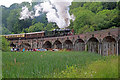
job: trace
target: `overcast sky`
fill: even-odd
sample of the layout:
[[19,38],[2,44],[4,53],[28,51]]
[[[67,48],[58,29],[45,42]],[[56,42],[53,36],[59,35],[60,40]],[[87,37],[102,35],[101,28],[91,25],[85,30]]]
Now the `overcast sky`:
[[11,4],[16,3],[20,3],[26,1],[27,2],[31,2],[33,0],[0,0],[0,5],[6,5],[4,6],[9,7]]

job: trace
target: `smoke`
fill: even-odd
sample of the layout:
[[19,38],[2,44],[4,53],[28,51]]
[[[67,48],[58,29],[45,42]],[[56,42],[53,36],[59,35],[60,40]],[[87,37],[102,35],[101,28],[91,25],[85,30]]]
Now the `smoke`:
[[20,19],[19,17],[20,20],[30,18],[34,18],[33,13],[33,11],[30,12],[26,6],[22,8],[22,11],[20,15]]
[[70,15],[69,11],[69,7],[71,4],[72,0],[58,0],[60,1],[52,0],[48,0],[50,1],[46,1],[44,2],[34,6],[34,11],[35,11],[34,15],[31,14],[33,13],[29,11],[27,7],[23,7],[21,14],[20,20],[21,19],[31,18],[35,17],[40,16],[41,12],[45,12],[46,14],[46,16],[48,20],[48,22],[55,22],[58,26],[60,28],[65,28],[69,26],[70,24],[70,20],[73,20],[74,22],[75,18],[74,15]]

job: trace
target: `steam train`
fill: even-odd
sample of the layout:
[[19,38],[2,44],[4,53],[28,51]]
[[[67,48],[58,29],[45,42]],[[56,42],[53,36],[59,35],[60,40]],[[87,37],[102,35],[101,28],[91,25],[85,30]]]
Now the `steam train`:
[[35,32],[29,33],[17,34],[3,35],[5,38],[10,40],[15,39],[27,39],[40,38],[54,37],[65,36],[72,35],[73,34],[71,30],[69,29],[55,29],[51,31],[47,31]]

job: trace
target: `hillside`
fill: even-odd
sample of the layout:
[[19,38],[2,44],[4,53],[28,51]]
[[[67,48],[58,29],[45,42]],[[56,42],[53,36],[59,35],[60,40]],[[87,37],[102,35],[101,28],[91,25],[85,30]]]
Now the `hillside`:
[[[74,29],[76,34],[88,32],[99,30],[111,28],[119,27],[120,23],[119,10],[120,4],[117,2],[108,3],[98,2],[85,2],[87,3],[79,2],[72,2],[72,5],[70,7],[70,14],[74,14],[75,18],[75,20],[73,23],[71,19],[71,23],[69,27],[67,28]],[[22,7],[27,6],[30,11],[33,10],[33,6],[37,4],[38,3],[32,2],[32,5],[29,4],[31,3],[26,2],[22,2],[24,3],[18,4],[16,3],[11,5],[10,7],[0,6],[2,9],[2,34],[12,34],[21,33],[36,32],[44,30],[51,30],[59,27],[54,23],[48,23],[48,21],[46,17],[46,13],[43,13],[39,16],[32,19],[31,18],[23,20],[19,20],[21,9],[22,11]]]

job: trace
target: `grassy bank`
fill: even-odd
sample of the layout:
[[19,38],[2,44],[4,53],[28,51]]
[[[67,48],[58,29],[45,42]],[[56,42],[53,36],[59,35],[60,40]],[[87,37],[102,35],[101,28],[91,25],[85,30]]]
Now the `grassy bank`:
[[[104,75],[104,71],[107,70],[106,72],[111,71],[111,73],[110,75],[106,73],[105,74],[106,76],[100,76],[92,74],[93,75],[95,75],[91,77],[118,77],[117,76],[119,75],[113,75],[117,73],[118,66],[116,66],[117,64],[117,57],[115,56],[103,57],[99,55],[94,53],[82,52],[23,52],[3,52],[2,57],[2,70],[3,70],[2,74],[4,78],[35,78],[52,77],[81,77],[79,78],[86,77],[90,77],[90,76],[85,73],[86,72],[90,72],[91,70],[97,73],[102,74]],[[113,67],[112,65],[113,63]],[[99,67],[99,71],[98,69]],[[87,75],[84,75],[85,74]]]
[[114,56],[108,56],[110,57],[105,57],[104,59],[92,62],[92,63],[85,66],[86,67],[79,68],[75,66],[73,66],[67,67],[67,69],[62,71],[61,73],[54,75],[55,79],[56,77],[59,78],[118,78],[118,57]]

